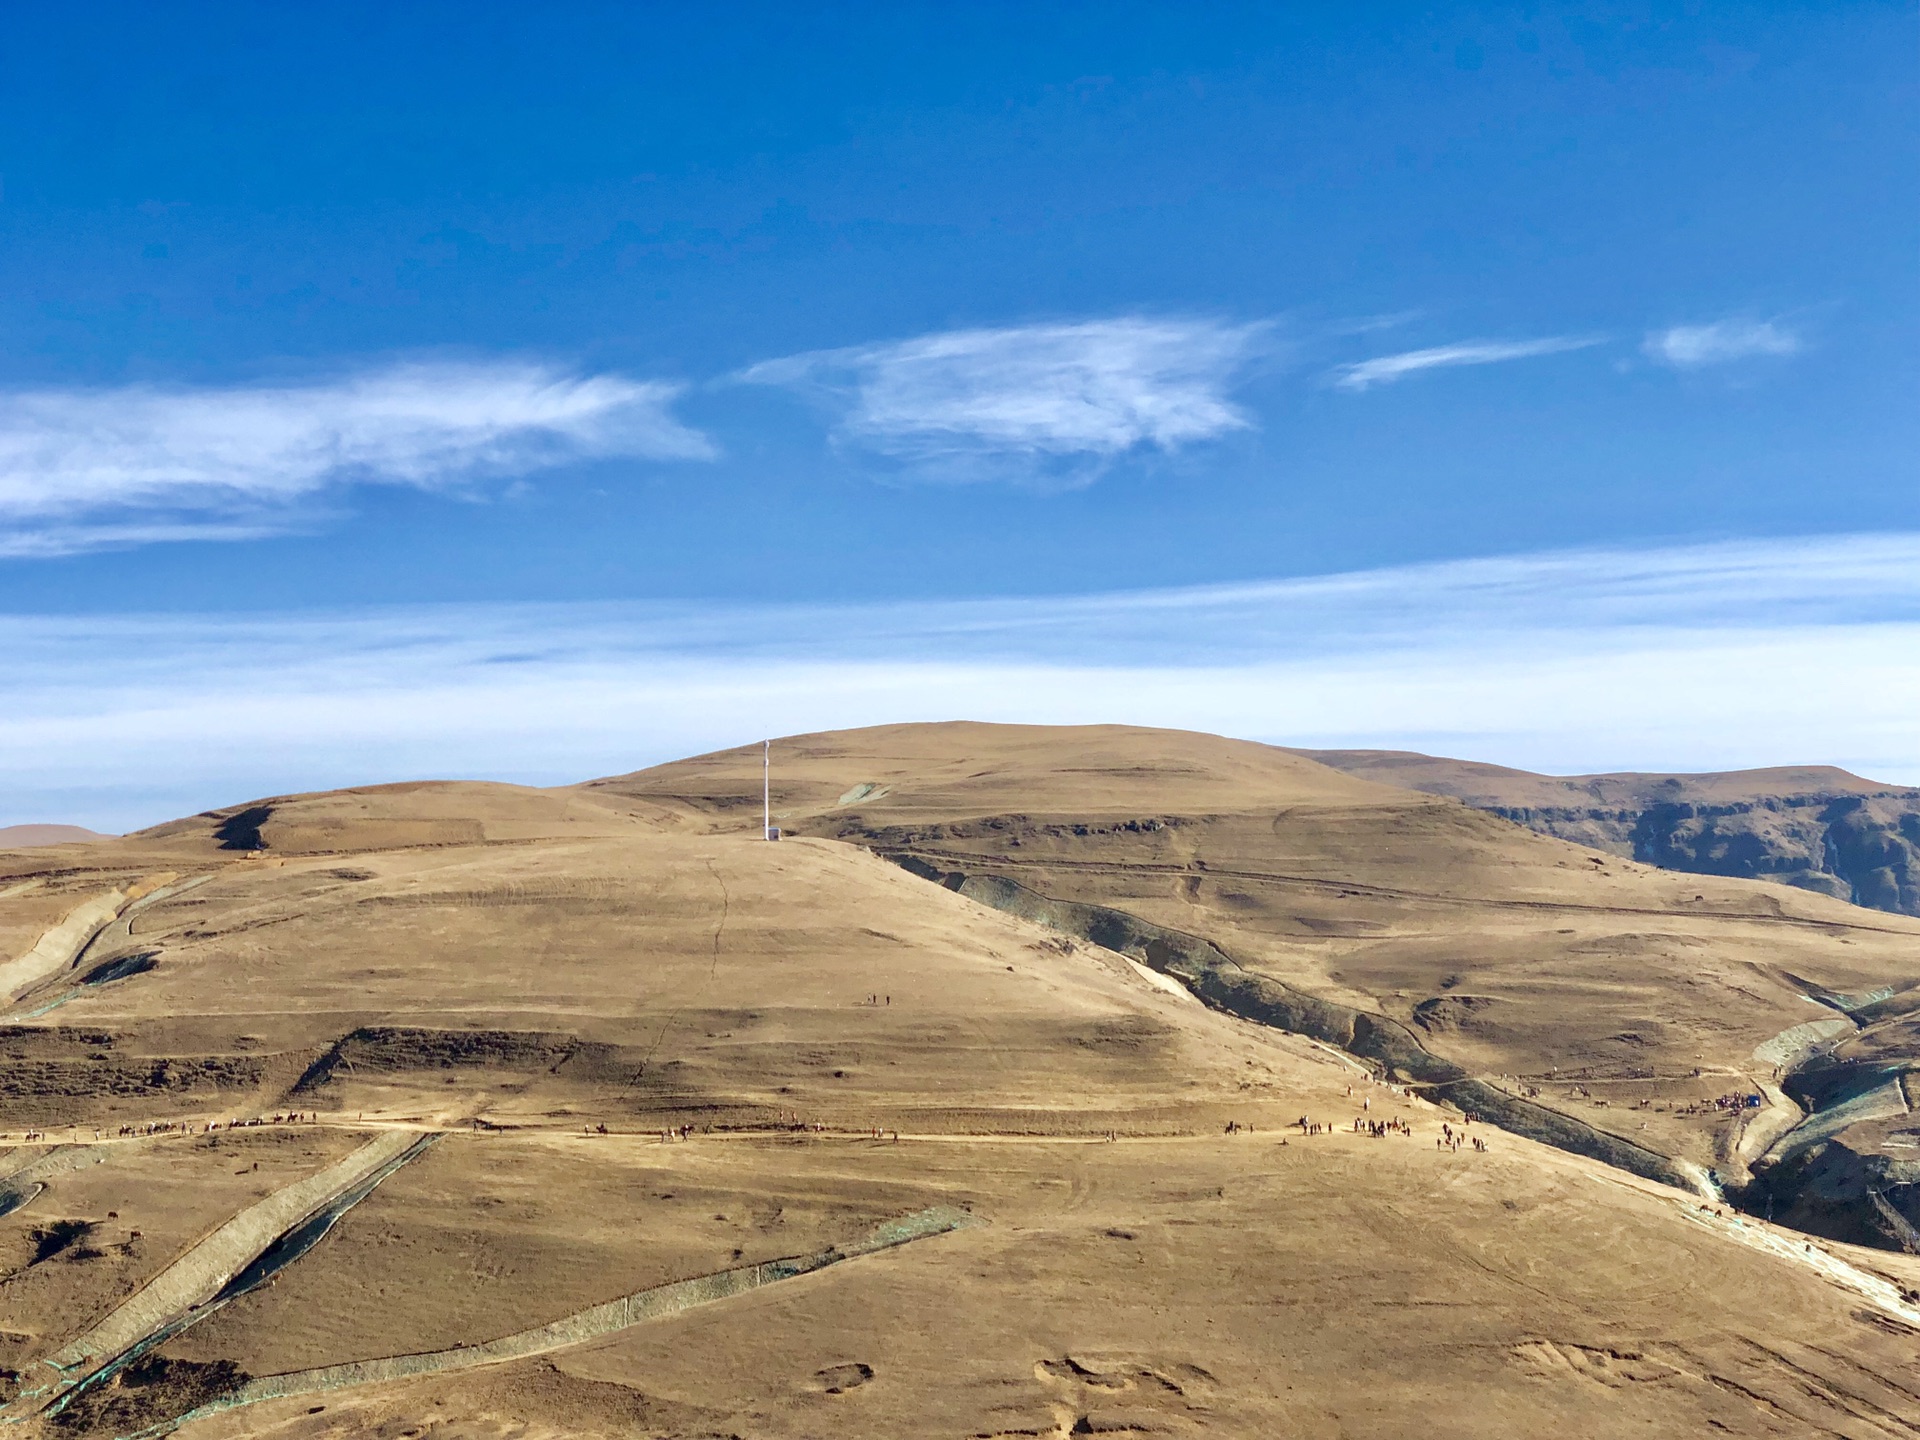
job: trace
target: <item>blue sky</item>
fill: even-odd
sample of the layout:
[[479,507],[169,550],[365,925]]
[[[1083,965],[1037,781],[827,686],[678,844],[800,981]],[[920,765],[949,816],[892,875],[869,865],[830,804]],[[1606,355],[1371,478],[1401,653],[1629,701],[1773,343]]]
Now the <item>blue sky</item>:
[[[1080,695],[1136,717],[1305,743],[1401,743],[1566,769],[1832,760],[1920,780],[1920,736],[1900,719],[1915,667],[1907,537],[1917,534],[1914,5],[669,7],[668,6],[50,7],[12,18],[0,78],[0,666],[13,673],[0,816],[129,825],[259,792],[435,771],[557,781],[803,726],[945,715],[1087,719]],[[1301,583],[1334,575],[1444,618],[1419,628],[1302,600]],[[461,689],[498,723],[450,725],[421,677],[467,687],[483,661],[525,690]],[[1443,723],[1394,676],[1446,659],[1472,702]],[[317,720],[346,673],[380,696],[381,735]],[[1551,578],[1467,603],[1447,566],[1500,563]],[[1680,674],[1719,676],[1691,726],[1663,713],[1659,690]],[[1769,654],[1830,708],[1702,658]],[[1624,698],[1602,715],[1570,698],[1602,671]],[[258,755],[219,732],[245,692]],[[219,707],[152,719],[168,688]],[[748,655],[730,626],[786,637]],[[1264,640],[1223,650],[1219,626]]]

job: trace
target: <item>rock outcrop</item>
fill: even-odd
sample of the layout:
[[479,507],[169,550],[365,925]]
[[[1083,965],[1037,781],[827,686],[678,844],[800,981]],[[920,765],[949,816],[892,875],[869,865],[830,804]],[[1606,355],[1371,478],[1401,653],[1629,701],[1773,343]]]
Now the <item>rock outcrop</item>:
[[1920,916],[1920,790],[1881,785],[1832,767],[1797,767],[1697,775],[1623,774],[1558,777],[1407,752],[1314,750],[1295,752],[1346,772],[1428,793],[1446,795],[1537,831],[1657,866],[1684,872],[1779,881],[1880,910]]

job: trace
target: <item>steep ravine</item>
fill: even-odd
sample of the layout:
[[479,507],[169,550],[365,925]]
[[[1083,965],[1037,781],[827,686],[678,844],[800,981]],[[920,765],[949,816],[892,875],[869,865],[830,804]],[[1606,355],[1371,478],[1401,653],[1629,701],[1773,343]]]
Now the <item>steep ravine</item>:
[[[1052,898],[1002,876],[949,869],[914,853],[895,851],[883,858],[980,903],[1083,938],[1173,978],[1214,1009],[1330,1044],[1375,1066],[1384,1075],[1511,1132],[1683,1189],[1700,1190],[1708,1178],[1693,1167],[1550,1107],[1508,1094],[1427,1049],[1411,1030],[1390,1018],[1330,1002],[1243,968],[1212,942],[1108,907]],[[1892,1089],[1904,1097],[1901,1067],[1836,1063],[1824,1045],[1805,1056],[1781,1083],[1805,1115],[1771,1144],[1750,1173],[1740,1166],[1723,1192],[1728,1203],[1819,1236],[1882,1248],[1920,1247],[1920,1153],[1910,1160],[1856,1150],[1844,1132]]]
[[1907,1134],[1888,1131],[1905,1123],[1911,1110],[1908,1095],[1911,1071],[1906,1063],[1884,1057],[1842,1059],[1823,1046],[1782,1078],[1781,1087],[1805,1113],[1800,1122],[1783,1133],[1754,1162],[1749,1180],[1730,1196],[1746,1210],[1828,1239],[1920,1252],[1920,1149],[1907,1156],[1889,1153],[1889,1147],[1907,1144]]

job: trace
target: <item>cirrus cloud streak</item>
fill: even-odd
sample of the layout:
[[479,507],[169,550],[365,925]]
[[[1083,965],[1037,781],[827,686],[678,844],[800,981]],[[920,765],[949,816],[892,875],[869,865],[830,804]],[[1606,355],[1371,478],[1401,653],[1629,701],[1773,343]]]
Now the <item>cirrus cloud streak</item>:
[[1361,392],[1378,384],[1391,383],[1428,369],[1491,364],[1588,348],[1603,343],[1603,337],[1569,337],[1564,336],[1521,341],[1467,341],[1382,356],[1341,367],[1335,374],[1334,383],[1340,388]]
[[1082,322],[944,331],[898,342],[807,353],[755,364],[739,376],[744,382],[791,387],[836,411],[835,440],[919,472],[949,478],[976,478],[1020,469],[1057,478],[1086,479],[1124,452],[1142,449],[1170,450],[1251,427],[1251,418],[1227,399],[1228,386],[1253,349],[1263,327],[1190,319],[1155,319],[1134,316]]
[[609,375],[577,375],[534,363],[409,363],[303,384],[216,387],[31,390],[0,394],[0,554],[50,554],[167,539],[247,538],[284,529],[300,503],[329,488],[354,483],[445,489],[588,458],[622,455],[672,461],[712,458],[714,447],[670,413],[681,386]]

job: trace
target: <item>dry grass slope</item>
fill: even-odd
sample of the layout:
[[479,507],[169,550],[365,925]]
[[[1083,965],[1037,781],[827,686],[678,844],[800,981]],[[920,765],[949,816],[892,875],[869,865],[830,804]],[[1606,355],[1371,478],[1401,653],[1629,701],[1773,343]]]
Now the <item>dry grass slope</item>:
[[[1896,1051],[1918,924],[1759,883],[1674,877],[1522,831],[1456,803],[1358,779],[1268,747],[1165,731],[928,726],[798,738],[776,747],[776,810],[797,839],[758,842],[758,752],[736,751],[553,793],[479,784],[396,786],[258,801],[113,841],[0,859],[0,961],[26,956],[75,909],[166,874],[206,881],[124,909],[35,990],[59,1005],[0,1031],[0,1171],[41,1186],[0,1222],[0,1398],[21,1435],[159,1433],[192,1410],[191,1437],[703,1435],[1427,1434],[1902,1435],[1920,1426],[1910,1369],[1920,1265],[1896,1253],[1804,1238],[1586,1157],[1467,1121],[1444,1085],[1382,1082],[1336,1045],[1210,1008],[1164,982],[1211,951],[1221,992],[1301,996],[1377,1039],[1373,1068],[1440,1062],[1677,1161],[1742,1166],[1727,1117],[1681,1113],[1724,1088],[1763,1081],[1753,1049],[1849,998],[1892,991],[1852,1034]],[[42,1362],[123,1333],[267,1244],[344,1163],[443,1137],[384,1180],[276,1277],[191,1322],[53,1416]],[[977,1224],[752,1286],[701,1280],[855,1248],[878,1227],[936,1209]],[[683,1283],[713,1302],[574,1331],[578,1317]],[[453,1375],[389,1361],[433,1352],[486,1361]]]

